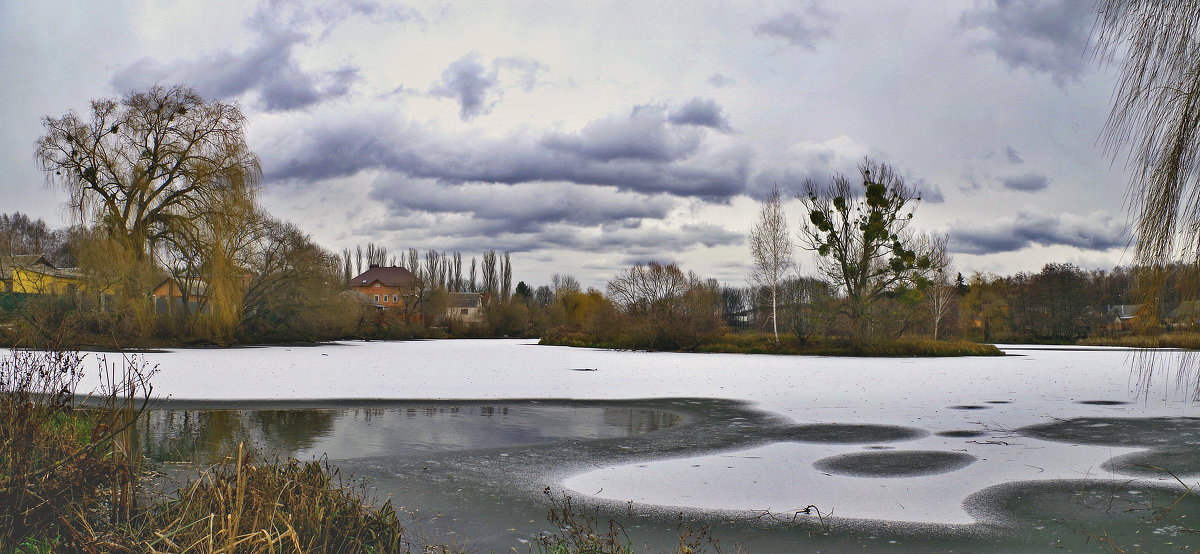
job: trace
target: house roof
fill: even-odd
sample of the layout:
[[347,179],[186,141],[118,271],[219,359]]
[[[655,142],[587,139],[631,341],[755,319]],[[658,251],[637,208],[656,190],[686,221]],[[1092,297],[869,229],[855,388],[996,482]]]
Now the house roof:
[[[153,296],[172,296],[175,292],[184,293],[184,287],[180,286],[175,277],[167,277],[155,287],[151,294]],[[207,296],[208,292],[208,285],[207,281],[199,277],[193,276],[184,277],[184,282],[190,284],[187,290],[190,296]]]
[[1196,318],[1200,317],[1200,301],[1189,300],[1181,302],[1177,309],[1171,312],[1168,317],[1173,319],[1184,318]]
[[1108,314],[1121,318],[1131,318],[1136,316],[1138,311],[1144,305],[1140,304],[1122,304],[1118,305],[1109,306]]
[[367,271],[353,278],[350,283],[353,286],[366,286],[376,281],[378,281],[385,286],[405,287],[414,286],[420,282],[418,278],[405,268],[401,267],[387,266],[371,266]]
[[0,258],[0,279],[12,279],[12,269],[15,267],[49,276],[68,278],[77,278],[81,275],[77,268],[57,268],[42,255],[14,255]]
[[473,293],[453,292],[448,294],[448,299],[447,306],[450,308],[472,308],[479,307],[482,302],[482,293]]

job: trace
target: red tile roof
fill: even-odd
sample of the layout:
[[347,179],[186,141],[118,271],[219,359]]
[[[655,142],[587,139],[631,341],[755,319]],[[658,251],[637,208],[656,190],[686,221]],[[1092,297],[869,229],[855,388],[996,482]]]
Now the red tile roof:
[[402,267],[384,266],[372,266],[365,272],[352,279],[350,283],[351,286],[366,286],[376,281],[380,282],[385,286],[406,287],[415,286],[419,283],[419,279],[408,270]]

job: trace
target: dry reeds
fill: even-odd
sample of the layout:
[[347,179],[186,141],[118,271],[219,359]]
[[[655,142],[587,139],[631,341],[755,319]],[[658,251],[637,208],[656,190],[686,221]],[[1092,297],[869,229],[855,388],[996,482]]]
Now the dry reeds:
[[147,512],[143,519],[129,529],[131,547],[150,552],[190,552],[215,554],[254,553],[361,552],[408,552],[413,548],[390,501],[373,509],[361,491],[343,486],[338,471],[319,461],[300,462],[293,459],[256,464],[239,445],[238,455],[212,467],[171,500]]
[[[83,376],[82,356],[75,352],[13,350],[0,360],[0,549],[71,551],[94,551],[89,545],[95,524],[90,520],[102,508],[107,508],[110,523],[127,520],[133,510],[134,464],[130,427],[139,414],[133,396],[149,397],[148,373],[143,368],[126,362],[118,373],[115,363],[107,374],[102,372],[102,385],[99,392],[101,408],[84,408],[77,403],[76,391]],[[113,496],[101,507],[100,494],[107,489]]]

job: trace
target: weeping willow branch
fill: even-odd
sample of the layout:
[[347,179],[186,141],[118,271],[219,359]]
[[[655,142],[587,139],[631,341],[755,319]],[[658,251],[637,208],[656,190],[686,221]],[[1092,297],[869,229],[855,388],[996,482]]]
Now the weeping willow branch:
[[[1101,137],[1107,154],[1117,157],[1124,155],[1130,172],[1130,202],[1134,217],[1136,263],[1148,270],[1141,287],[1143,302],[1149,302],[1156,309],[1165,282],[1157,277],[1173,260],[1180,259],[1194,267],[1200,266],[1200,85],[1200,1],[1101,0],[1096,21],[1096,59],[1105,64],[1121,58],[1119,78],[1113,96],[1113,103]],[[1176,383],[1190,383],[1194,397],[1200,397],[1200,376],[1194,355],[1183,355]],[[1147,391],[1154,372],[1153,356],[1144,353],[1138,357],[1138,390]],[[1188,287],[1184,300],[1196,299],[1196,287]]]

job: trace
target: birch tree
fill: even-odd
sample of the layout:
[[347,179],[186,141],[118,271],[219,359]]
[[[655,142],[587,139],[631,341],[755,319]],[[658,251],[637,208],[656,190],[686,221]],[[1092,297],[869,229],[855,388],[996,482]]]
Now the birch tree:
[[931,238],[929,250],[934,269],[932,273],[931,282],[927,288],[925,296],[930,312],[933,340],[939,340],[941,324],[957,300],[957,288],[952,284],[949,276],[951,272],[951,258],[947,248],[948,237],[944,235],[936,235]]
[[757,286],[770,290],[771,306],[771,321],[775,342],[779,343],[778,314],[778,287],[788,272],[795,266],[792,242],[782,205],[778,187],[774,187],[770,196],[765,200],[760,208],[759,218],[750,231],[749,240],[754,267],[750,275],[751,281]]

